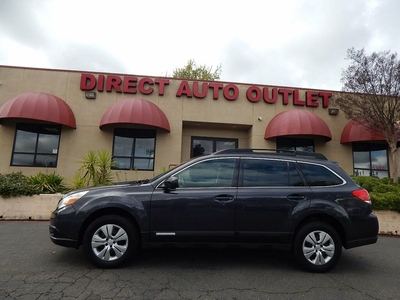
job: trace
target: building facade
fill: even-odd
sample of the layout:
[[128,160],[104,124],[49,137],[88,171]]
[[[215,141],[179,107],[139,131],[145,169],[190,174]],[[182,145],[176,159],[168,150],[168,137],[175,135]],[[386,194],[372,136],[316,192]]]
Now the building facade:
[[39,172],[50,173],[54,172],[66,178],[72,178],[81,165],[82,158],[88,151],[105,149],[112,153],[115,163],[113,173],[116,181],[129,181],[152,177],[192,157],[228,148],[286,149],[319,152],[339,164],[349,174],[383,177],[388,177],[392,166],[388,154],[388,148],[384,138],[367,131],[363,126],[345,118],[344,113],[331,105],[331,98],[338,92],[311,89],[213,81],[185,80],[171,78],[61,70],[40,69],[0,66],[0,173],[22,172],[26,175],[33,175]]

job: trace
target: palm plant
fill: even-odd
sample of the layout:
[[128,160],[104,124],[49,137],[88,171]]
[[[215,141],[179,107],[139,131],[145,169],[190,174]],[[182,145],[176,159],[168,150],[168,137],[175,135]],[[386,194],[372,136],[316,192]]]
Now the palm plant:
[[93,186],[109,185],[113,183],[113,179],[112,175],[111,170],[114,164],[111,152],[106,150],[100,150],[96,151],[90,150],[87,154],[83,156],[80,162],[81,166],[78,171],[78,172],[72,180],[74,186],[79,188]]

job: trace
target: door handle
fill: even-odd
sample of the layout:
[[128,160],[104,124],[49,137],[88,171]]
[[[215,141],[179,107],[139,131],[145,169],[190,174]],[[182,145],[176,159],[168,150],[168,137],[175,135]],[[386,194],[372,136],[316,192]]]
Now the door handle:
[[214,200],[218,202],[222,202],[226,203],[231,202],[234,200],[234,197],[230,195],[219,195],[214,197]]
[[298,201],[307,199],[306,198],[306,196],[302,195],[288,195],[287,198],[289,200],[293,200]]

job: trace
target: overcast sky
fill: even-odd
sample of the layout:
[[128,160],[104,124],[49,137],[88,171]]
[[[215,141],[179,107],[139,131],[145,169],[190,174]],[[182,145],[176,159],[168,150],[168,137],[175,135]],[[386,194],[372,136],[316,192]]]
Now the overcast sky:
[[227,0],[198,1],[158,0],[147,1],[125,0],[0,0],[0,65],[75,70],[157,76],[171,76],[173,70],[185,65],[190,58],[198,63],[216,67],[222,65],[221,80],[226,81],[284,86],[336,90],[341,90],[340,75],[349,62],[345,60],[347,48],[365,49],[367,53],[388,50],[400,53],[400,0],[274,0],[245,1]]

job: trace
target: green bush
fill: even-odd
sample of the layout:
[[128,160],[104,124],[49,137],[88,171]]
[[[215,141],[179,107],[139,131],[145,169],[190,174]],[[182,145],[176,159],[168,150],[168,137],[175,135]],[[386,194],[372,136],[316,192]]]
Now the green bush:
[[361,186],[366,189],[370,192],[374,191],[374,189],[377,185],[382,184],[380,180],[380,179],[372,177],[362,176],[352,176],[355,181]]
[[400,194],[399,192],[395,193],[393,192],[383,193],[371,192],[370,194],[373,205],[373,208],[377,210],[389,210],[396,211],[400,212]]
[[38,174],[31,176],[27,178],[28,184],[32,186],[36,189],[40,191],[41,194],[46,194],[63,193],[67,190],[63,183],[63,177],[54,173],[49,174],[45,174],[40,172]]
[[23,172],[14,172],[9,174],[0,174],[0,196],[5,198],[21,196],[29,196],[41,193],[37,188],[29,184],[26,176],[21,173]]
[[400,186],[394,186],[391,179],[385,178],[380,179],[371,177],[359,176],[352,176],[356,183],[369,191],[372,203],[372,208],[375,210],[390,210],[400,212]]

